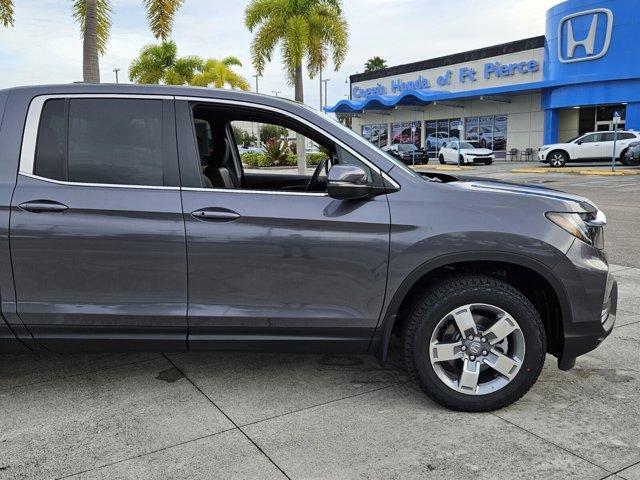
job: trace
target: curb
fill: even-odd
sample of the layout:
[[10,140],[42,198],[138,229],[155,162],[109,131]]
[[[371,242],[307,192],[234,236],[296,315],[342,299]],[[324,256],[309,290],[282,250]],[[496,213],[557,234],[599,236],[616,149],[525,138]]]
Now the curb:
[[640,170],[617,170],[613,172],[609,170],[599,169],[571,168],[565,168],[559,169],[557,168],[533,167],[531,168],[516,168],[511,170],[512,173],[532,173],[536,174],[547,173],[574,174],[582,175],[605,176],[629,176],[640,175]]
[[[422,166],[417,166],[426,171],[431,171],[435,170],[444,171],[454,171],[473,170],[475,167],[467,166],[455,166],[451,165],[447,166],[446,165],[442,165],[431,167],[427,165]],[[417,170],[414,166],[413,168]]]

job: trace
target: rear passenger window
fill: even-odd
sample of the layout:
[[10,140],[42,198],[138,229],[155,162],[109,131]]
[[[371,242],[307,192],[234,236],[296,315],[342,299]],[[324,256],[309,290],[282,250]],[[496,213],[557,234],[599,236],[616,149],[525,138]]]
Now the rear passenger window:
[[130,185],[165,186],[166,174],[163,159],[163,100],[148,99],[104,99],[83,98],[49,100],[44,105],[40,122],[34,164],[34,174],[51,179],[82,183]]
[[68,166],[69,181],[74,182],[160,186],[164,185],[163,176],[162,145],[162,101],[156,100],[120,99],[116,101],[109,99],[79,99],[70,101],[69,113]]
[[48,100],[44,105],[40,120],[34,164],[34,174],[39,176],[56,180],[67,180],[65,159],[66,147],[65,99]]

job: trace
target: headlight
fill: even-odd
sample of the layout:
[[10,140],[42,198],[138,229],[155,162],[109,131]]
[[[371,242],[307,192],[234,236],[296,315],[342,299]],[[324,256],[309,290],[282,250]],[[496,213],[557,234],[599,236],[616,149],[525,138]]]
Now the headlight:
[[597,212],[571,213],[557,212],[547,212],[546,217],[554,223],[575,237],[592,246],[599,249],[604,249],[604,227],[606,224],[606,218],[603,212],[597,209]]
[[550,147],[548,146],[543,146],[539,148],[539,152],[540,150],[541,152],[549,150]]

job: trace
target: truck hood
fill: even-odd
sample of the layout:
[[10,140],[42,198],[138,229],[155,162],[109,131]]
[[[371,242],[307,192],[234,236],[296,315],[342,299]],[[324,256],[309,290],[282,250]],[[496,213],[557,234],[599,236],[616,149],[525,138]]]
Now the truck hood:
[[580,196],[537,185],[525,185],[511,182],[474,177],[457,177],[450,175],[445,175],[429,173],[424,176],[435,178],[453,188],[477,192],[484,192],[498,194],[524,196],[530,197],[532,201],[536,199],[545,203],[545,209],[550,211],[581,212],[597,212],[598,208],[592,201]]

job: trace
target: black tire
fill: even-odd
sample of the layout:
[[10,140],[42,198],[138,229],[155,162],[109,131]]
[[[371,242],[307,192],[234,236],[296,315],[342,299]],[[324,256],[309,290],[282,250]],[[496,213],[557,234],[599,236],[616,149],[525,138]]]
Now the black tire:
[[565,166],[569,159],[568,155],[564,152],[560,151],[554,151],[548,154],[547,159],[549,166],[555,168],[559,168]]
[[626,154],[627,152],[626,150],[622,152],[622,153],[619,160],[625,166],[636,166],[640,165],[640,158],[626,158]]
[[464,159],[463,155],[459,155],[458,164],[459,165],[464,165]]
[[445,160],[443,155],[439,155],[439,160],[440,164],[446,164]]
[[[524,295],[507,283],[497,278],[481,275],[461,275],[450,278],[427,290],[418,298],[403,325],[403,344],[405,361],[411,377],[432,400],[450,409],[471,412],[493,411],[512,404],[528,392],[537,379],[543,367],[546,353],[546,338],[543,324],[536,309]],[[442,318],[455,309],[471,303],[484,303],[504,309],[517,321],[523,334],[526,350],[520,370],[510,382],[497,391],[483,395],[470,395],[456,391],[441,381],[434,370],[429,357],[429,343],[434,330]]]

